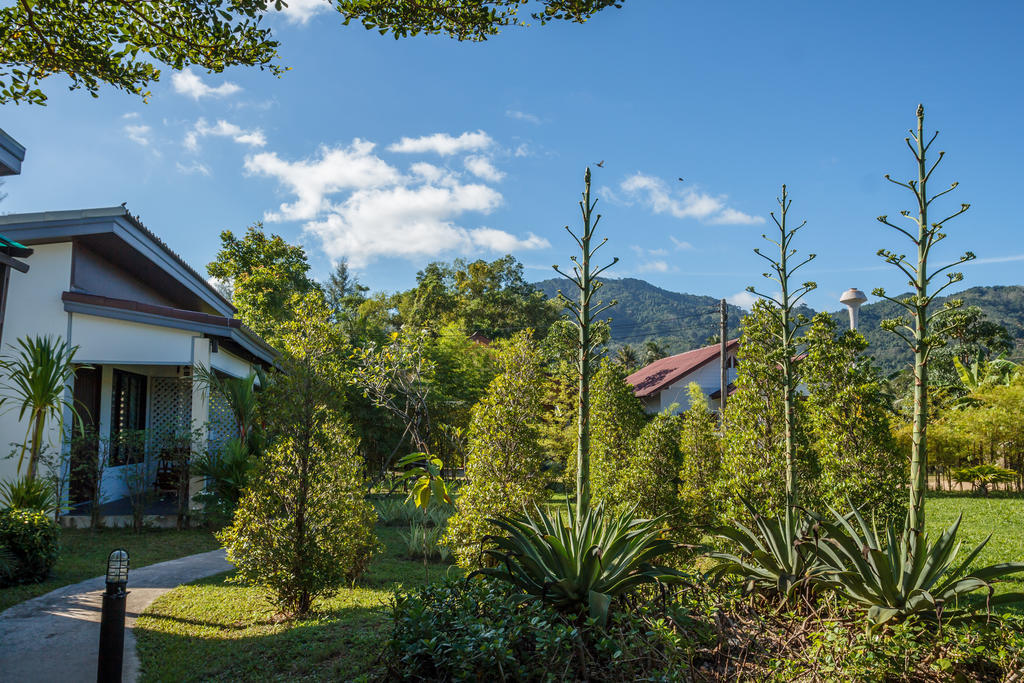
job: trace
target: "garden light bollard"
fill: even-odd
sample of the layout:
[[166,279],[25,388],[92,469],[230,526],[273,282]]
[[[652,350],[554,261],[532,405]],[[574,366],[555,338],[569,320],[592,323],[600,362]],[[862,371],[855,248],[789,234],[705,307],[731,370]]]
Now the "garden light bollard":
[[97,676],[98,683],[120,683],[122,676],[126,603],[126,589],[129,566],[129,555],[125,549],[120,548],[111,552],[108,558],[106,577],[106,589],[102,598],[102,605]]

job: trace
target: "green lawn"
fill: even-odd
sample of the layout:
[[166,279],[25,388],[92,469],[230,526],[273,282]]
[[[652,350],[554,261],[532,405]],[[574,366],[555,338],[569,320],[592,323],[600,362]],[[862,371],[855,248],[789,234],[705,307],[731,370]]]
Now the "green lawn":
[[[341,590],[335,597],[315,603],[312,618],[281,623],[273,618],[275,612],[262,590],[224,583],[228,575],[221,575],[181,587],[157,600],[137,622],[135,632],[145,681],[324,680],[349,680],[362,674],[379,673],[379,657],[389,631],[389,601],[397,588],[423,584],[426,578],[423,562],[404,559],[400,529],[379,527],[376,532],[387,548],[353,589]],[[434,563],[428,567],[430,580],[438,578],[450,567]]]
[[218,544],[209,530],[197,529],[184,531],[153,529],[137,534],[127,529],[102,529],[97,531],[82,529],[61,529],[60,557],[49,578],[41,583],[21,585],[0,589],[0,611],[25,600],[45,594],[57,588],[101,575],[105,572],[107,557],[112,550],[122,547],[128,550],[132,569],[218,548]]
[[[1024,561],[1024,498],[985,498],[967,494],[941,494],[930,493],[926,503],[926,525],[931,534],[941,533],[963,512],[963,518],[958,535],[963,544],[961,548],[961,557],[967,554],[990,534],[992,538],[975,561],[975,566],[984,566],[1001,562]],[[1024,573],[1019,573],[996,585],[996,592],[1024,592]]]

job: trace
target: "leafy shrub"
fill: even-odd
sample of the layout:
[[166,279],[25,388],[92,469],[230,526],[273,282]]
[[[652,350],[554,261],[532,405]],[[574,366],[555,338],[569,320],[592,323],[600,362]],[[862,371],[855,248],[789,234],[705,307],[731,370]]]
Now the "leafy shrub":
[[630,592],[642,584],[679,581],[686,576],[675,570],[650,564],[655,560],[673,551],[676,545],[664,537],[661,528],[664,519],[639,519],[631,509],[618,514],[606,513],[603,504],[598,504],[577,515],[568,505],[563,514],[536,509],[536,516],[504,517],[491,520],[505,534],[489,536],[495,546],[483,551],[496,562],[496,567],[484,567],[476,572],[504,581],[532,598],[539,599],[572,616],[587,614],[603,626],[607,622],[613,600]]
[[843,507],[849,502],[859,509],[868,510],[883,524],[904,518],[906,506],[905,485],[908,474],[907,461],[898,447],[890,425],[890,403],[880,375],[864,352],[869,344],[859,332],[847,330],[837,335],[837,322],[826,312],[815,316],[805,338],[806,355],[802,363],[802,371],[808,391],[805,408],[805,424],[810,448],[815,451],[820,468],[820,479],[817,486],[816,508]]
[[0,509],[7,509],[16,508],[42,511],[48,513],[53,512],[57,505],[57,501],[51,482],[43,479],[33,479],[26,476],[22,476],[14,480],[0,482]]
[[415,560],[421,559],[431,562],[448,562],[451,556],[450,550],[439,542],[445,530],[442,526],[429,526],[415,522],[409,526],[408,532],[401,532],[401,536],[406,545],[408,557]]
[[468,440],[467,484],[460,489],[456,514],[450,518],[443,542],[451,549],[459,565],[465,567],[476,566],[480,559],[480,543],[493,528],[487,518],[518,513],[526,507],[542,501],[549,476],[545,469],[545,457],[539,445],[538,428],[543,407],[540,356],[529,334],[520,333],[498,348],[497,359],[500,372],[491,383],[484,398],[473,408]]
[[722,444],[717,416],[708,408],[707,400],[696,383],[690,383],[690,406],[682,415],[682,426],[680,432],[679,510],[685,525],[683,541],[695,543],[702,537],[702,530],[716,526],[720,520],[721,504],[714,492],[721,468],[722,456]]
[[[646,422],[646,418],[641,404],[635,396],[633,387],[625,381],[626,373],[621,366],[604,360],[592,379],[591,392],[590,435],[591,439],[590,452],[591,493],[595,501],[605,500],[614,504],[615,485],[633,450]],[[576,475],[576,459],[570,459],[572,480]]]
[[365,570],[377,544],[374,532],[375,513],[365,497],[356,439],[346,430],[342,402],[344,348],[320,294],[315,292],[304,298],[293,298],[296,316],[282,325],[280,340],[286,352],[279,361],[281,370],[268,379],[265,395],[273,411],[268,411],[268,432],[273,438],[239,504],[232,525],[218,534],[238,572],[237,581],[267,588],[278,607],[299,617],[307,613],[316,597],[329,594],[357,578]]
[[989,487],[994,484],[1016,482],[1019,476],[1016,471],[988,464],[983,464],[971,467],[957,469],[952,472],[953,479],[961,483],[971,483],[976,490],[986,496],[989,494]]
[[0,562],[0,586],[22,583],[39,582],[46,579],[58,559],[59,549],[59,527],[41,510],[12,508],[0,513],[0,549],[5,549],[6,561]]
[[633,509],[636,515],[647,518],[663,517],[674,530],[681,525],[681,511],[678,499],[678,478],[681,462],[679,447],[682,420],[677,416],[664,412],[657,415],[646,424],[633,444],[627,458],[620,465],[617,475],[609,488],[606,501],[610,512],[622,512]]
[[617,612],[606,629],[598,629],[592,621],[580,626],[541,601],[524,602],[521,597],[510,593],[505,584],[486,579],[449,579],[395,596],[392,632],[387,644],[388,667],[392,679],[470,681],[498,679],[524,681],[591,680],[687,680],[693,675],[688,666],[693,647],[676,633],[669,621],[639,610]]

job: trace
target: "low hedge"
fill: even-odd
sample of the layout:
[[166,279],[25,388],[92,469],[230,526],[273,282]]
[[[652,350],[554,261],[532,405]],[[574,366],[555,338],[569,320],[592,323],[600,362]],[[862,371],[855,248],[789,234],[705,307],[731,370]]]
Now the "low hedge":
[[11,508],[0,513],[0,587],[25,583],[41,582],[47,578],[57,561],[59,552],[59,527],[43,511],[21,508]]

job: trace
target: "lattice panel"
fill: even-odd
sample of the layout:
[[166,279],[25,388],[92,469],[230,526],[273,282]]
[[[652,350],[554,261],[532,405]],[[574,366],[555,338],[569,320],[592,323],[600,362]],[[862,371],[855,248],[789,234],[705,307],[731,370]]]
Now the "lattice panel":
[[188,432],[191,428],[191,380],[172,377],[152,377],[150,428],[151,444],[159,451],[165,441],[174,435]]
[[219,451],[225,442],[237,435],[237,428],[231,409],[221,393],[213,390],[210,394],[209,415],[209,446],[212,451]]

